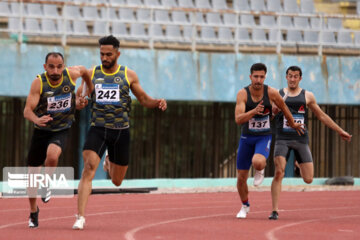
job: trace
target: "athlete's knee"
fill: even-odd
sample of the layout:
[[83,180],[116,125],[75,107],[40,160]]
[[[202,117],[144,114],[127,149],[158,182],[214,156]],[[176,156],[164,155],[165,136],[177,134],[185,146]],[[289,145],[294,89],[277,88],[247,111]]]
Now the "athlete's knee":
[[112,183],[116,186],[119,187],[122,183],[123,179],[112,179]]
[[277,168],[275,171],[275,174],[274,178],[278,179],[282,179],[283,178],[285,174],[285,170],[281,168]]
[[253,165],[254,168],[259,171],[265,168],[266,166],[266,162],[262,162],[258,161],[259,162],[254,162]]
[[58,157],[54,154],[47,154],[46,160],[45,162],[45,166],[48,167],[56,167],[58,162]]
[[310,184],[313,182],[313,178],[311,177],[303,177],[303,179],[305,183]]

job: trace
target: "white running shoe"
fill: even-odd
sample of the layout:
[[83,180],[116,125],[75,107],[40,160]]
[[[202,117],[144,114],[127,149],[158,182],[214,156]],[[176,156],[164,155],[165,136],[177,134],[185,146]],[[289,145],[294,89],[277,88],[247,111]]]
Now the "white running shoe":
[[264,178],[264,169],[260,171],[256,170],[255,171],[254,179],[253,184],[256,188],[258,186],[263,182]]
[[242,218],[242,219],[246,218],[247,214],[247,212],[248,214],[250,210],[250,206],[244,205],[243,204],[241,209],[236,216],[238,218]]
[[85,222],[85,218],[82,216],[76,215],[76,221],[73,226],[72,228],[76,230],[82,230],[84,228]]

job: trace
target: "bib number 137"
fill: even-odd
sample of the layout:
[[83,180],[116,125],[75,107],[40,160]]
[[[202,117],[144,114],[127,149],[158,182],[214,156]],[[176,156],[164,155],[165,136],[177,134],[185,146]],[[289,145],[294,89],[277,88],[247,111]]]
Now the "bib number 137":
[[269,116],[264,116],[266,117],[258,118],[253,118],[249,120],[249,130],[258,132],[261,131],[266,131],[270,129],[270,125]]

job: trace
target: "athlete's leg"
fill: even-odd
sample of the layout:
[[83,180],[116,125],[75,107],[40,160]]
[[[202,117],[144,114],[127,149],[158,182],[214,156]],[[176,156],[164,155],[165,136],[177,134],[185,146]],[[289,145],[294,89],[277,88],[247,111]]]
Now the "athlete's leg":
[[272,210],[274,211],[278,211],[278,202],[281,190],[282,180],[285,174],[286,160],[286,158],[282,156],[276,156],[274,161],[275,163],[275,175],[273,179],[271,187],[272,205]]
[[249,170],[239,170],[238,168],[237,173],[237,187],[238,193],[242,202],[247,201],[248,199],[248,189],[247,182]]
[[92,186],[92,181],[95,175],[96,171],[97,168],[100,162],[100,158],[98,154],[95,152],[91,150],[84,150],[83,152],[84,166],[82,173],[81,179],[79,183],[78,190],[78,215],[80,216],[84,216],[87,203],[89,195],[91,194]]
[[266,164],[266,159],[264,155],[260,154],[256,154],[258,153],[254,154],[253,158],[252,159],[252,164],[255,169],[259,171],[263,170],[265,168]]
[[47,149],[45,164],[45,167],[56,167],[58,164],[58,160],[61,154],[62,150],[60,146],[56,144],[50,143]]
[[300,172],[303,179],[305,183],[309,184],[312,183],[314,174],[314,171],[313,162],[305,162],[300,164]]
[[114,185],[116,186],[120,186],[122,182],[125,177],[128,167],[129,166],[123,166],[110,162],[109,169],[109,174]]

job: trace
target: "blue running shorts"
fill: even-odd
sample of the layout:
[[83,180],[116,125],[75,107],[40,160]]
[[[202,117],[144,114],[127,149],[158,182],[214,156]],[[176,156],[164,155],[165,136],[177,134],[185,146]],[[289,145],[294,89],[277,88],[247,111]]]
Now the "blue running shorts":
[[238,151],[237,156],[237,169],[240,170],[249,170],[252,163],[252,159],[254,155],[255,154],[259,154],[263,155],[267,159],[269,155],[270,151],[272,137],[271,133],[270,135],[257,135],[259,136],[251,135],[241,135],[241,137],[239,143]]

